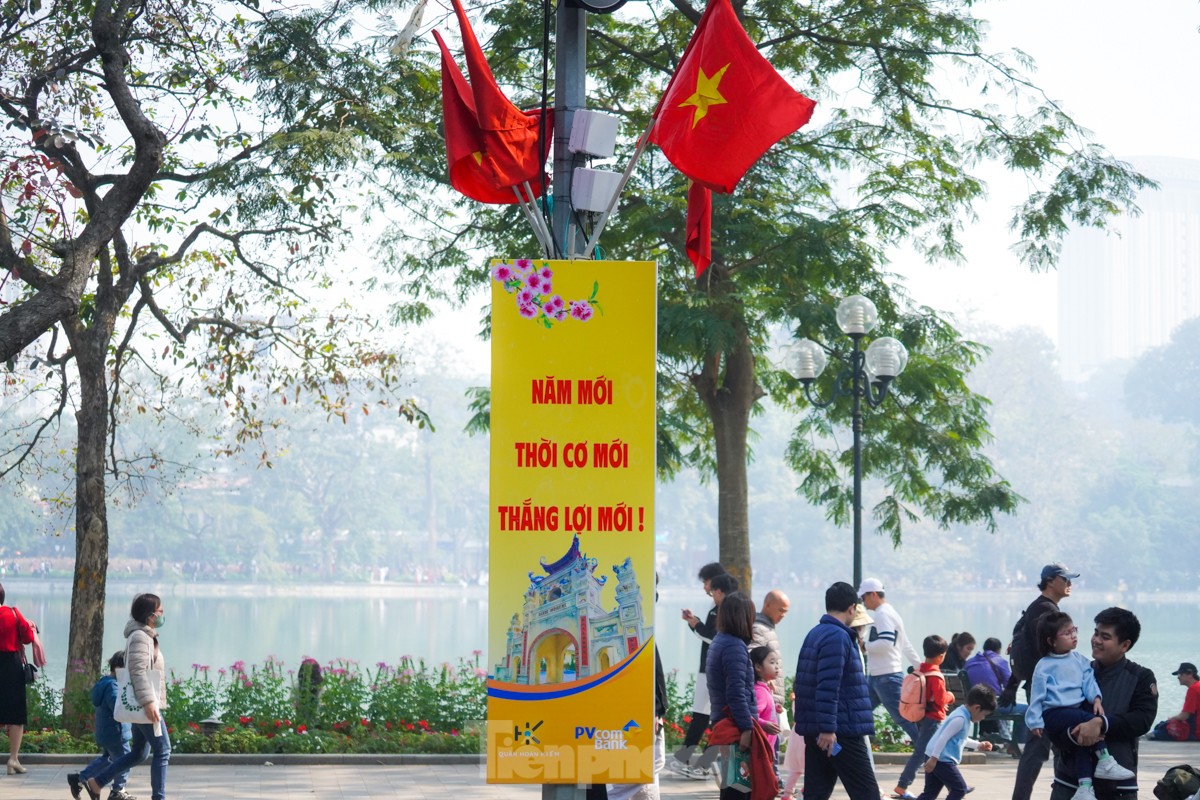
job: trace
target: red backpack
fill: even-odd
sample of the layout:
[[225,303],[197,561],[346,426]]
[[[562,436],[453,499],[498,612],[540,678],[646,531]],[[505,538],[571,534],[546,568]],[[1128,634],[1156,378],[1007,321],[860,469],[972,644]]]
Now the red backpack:
[[918,670],[914,670],[906,675],[902,683],[899,705],[899,714],[906,720],[913,722],[918,722],[925,718],[927,711],[928,698],[926,680],[926,674]]

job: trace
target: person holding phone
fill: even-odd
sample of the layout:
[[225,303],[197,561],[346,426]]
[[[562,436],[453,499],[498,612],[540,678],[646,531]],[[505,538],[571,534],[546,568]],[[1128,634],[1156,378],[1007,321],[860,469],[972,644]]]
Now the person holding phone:
[[881,794],[872,766],[866,737],[874,734],[871,698],[859,652],[857,634],[849,627],[858,613],[858,594],[850,583],[838,582],[828,588],[825,598],[826,612],[809,632],[800,650],[795,679],[794,729],[805,740],[805,800],[828,800],[839,778],[851,800],[877,800]]

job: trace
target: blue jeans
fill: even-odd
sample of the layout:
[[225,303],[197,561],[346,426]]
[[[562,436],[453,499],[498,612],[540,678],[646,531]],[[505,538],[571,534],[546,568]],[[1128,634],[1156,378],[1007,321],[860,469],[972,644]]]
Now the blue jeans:
[[938,720],[927,718],[916,724],[918,732],[913,742],[913,752],[903,768],[897,785],[905,789],[912,785],[919,769],[923,766],[927,758],[925,751],[931,739],[939,724]]
[[1028,708],[1027,704],[1017,703],[1010,706],[1001,707],[997,709],[996,714],[1020,714],[1021,718],[1015,721],[1015,727],[1013,721],[1005,720],[998,721],[1001,737],[1009,741],[1014,741],[1022,745],[1026,744],[1028,740],[1028,731],[1024,719],[1024,715]]
[[[79,774],[79,781],[85,782],[111,763],[115,762],[130,752],[130,744],[128,740],[115,744],[101,744],[103,753],[87,765]],[[123,790],[128,778],[128,769],[114,777],[111,790],[116,791]]]
[[917,737],[917,724],[903,718],[899,712],[899,704],[903,678],[902,673],[891,673],[884,675],[872,675],[868,677],[872,708],[882,704],[896,724],[907,734],[911,741],[915,742]]
[[128,772],[131,767],[143,761],[152,750],[154,756],[151,765],[151,800],[166,800],[165,790],[166,774],[171,751],[171,745],[164,721],[160,721],[161,736],[154,736],[154,725],[136,723],[132,725],[132,736],[131,751],[91,776],[101,788],[119,774]]

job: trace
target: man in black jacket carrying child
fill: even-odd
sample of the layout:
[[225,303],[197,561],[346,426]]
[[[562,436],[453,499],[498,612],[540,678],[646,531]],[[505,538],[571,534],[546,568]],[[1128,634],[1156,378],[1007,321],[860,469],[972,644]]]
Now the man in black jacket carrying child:
[[[1121,765],[1135,772],[1135,778],[1119,781],[1095,780],[1094,790],[1098,800],[1136,800],[1138,789],[1136,780],[1138,739],[1150,730],[1157,714],[1158,694],[1155,676],[1152,671],[1129,660],[1126,655],[1140,637],[1140,622],[1131,611],[1111,606],[1094,617],[1095,629],[1091,641],[1095,676],[1103,697],[1105,715],[1073,728],[1072,736],[1081,746],[1089,747],[1103,736],[1110,752]],[[1070,800],[1077,788],[1071,765],[1064,765],[1056,752],[1054,782],[1050,800]]]

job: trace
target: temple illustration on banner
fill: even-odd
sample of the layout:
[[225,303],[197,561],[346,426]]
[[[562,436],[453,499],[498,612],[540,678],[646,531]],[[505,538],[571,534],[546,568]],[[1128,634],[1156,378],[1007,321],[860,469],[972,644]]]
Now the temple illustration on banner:
[[575,536],[568,551],[553,563],[539,559],[543,574],[528,573],[530,583],[524,594],[522,612],[513,615],[508,631],[504,659],[496,664],[493,677],[499,681],[521,684],[549,684],[575,681],[597,674],[614,666],[638,650],[654,631],[644,623],[641,591],[630,557],[612,567],[617,583],[615,589],[616,607],[607,611],[600,605],[600,594],[609,577],[594,575],[599,561],[581,552],[579,538]]

